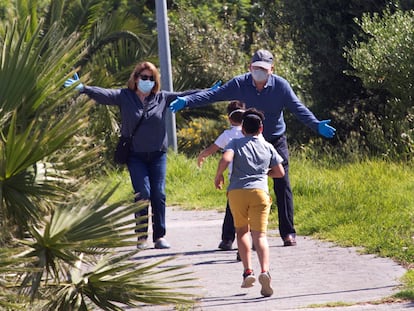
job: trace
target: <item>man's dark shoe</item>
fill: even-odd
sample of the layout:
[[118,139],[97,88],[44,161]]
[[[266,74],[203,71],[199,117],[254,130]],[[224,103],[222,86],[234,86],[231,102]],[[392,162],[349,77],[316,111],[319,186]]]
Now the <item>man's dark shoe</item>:
[[219,245],[218,248],[225,251],[232,250],[232,247],[233,241],[229,240],[222,240]]
[[237,250],[236,260],[240,262],[241,260],[242,262],[240,255],[240,254]]
[[295,235],[291,234],[288,234],[287,236],[283,238],[284,244],[284,246],[296,246],[297,243],[296,242]]

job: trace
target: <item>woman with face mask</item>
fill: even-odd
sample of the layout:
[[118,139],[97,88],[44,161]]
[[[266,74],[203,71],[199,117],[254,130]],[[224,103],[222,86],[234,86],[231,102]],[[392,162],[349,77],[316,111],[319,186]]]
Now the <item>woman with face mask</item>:
[[[118,89],[109,89],[93,86],[85,86],[80,82],[75,88],[100,104],[119,106],[121,117],[121,135],[126,136],[133,134],[132,144],[127,163],[130,176],[135,195],[135,201],[148,202],[148,206],[136,213],[137,224],[148,224],[147,216],[149,205],[152,209],[152,238],[155,248],[160,249],[171,248],[165,237],[166,233],[165,212],[166,197],[165,190],[166,166],[168,143],[167,139],[166,116],[170,103],[179,96],[188,95],[198,91],[197,90],[178,93],[160,90],[160,74],[155,65],[149,62],[142,62],[136,65],[129,78],[126,88]],[[140,229],[136,229],[139,233],[137,247],[141,249],[147,248],[147,225]],[[76,75],[74,79],[70,79],[64,83],[66,87],[79,81]]]

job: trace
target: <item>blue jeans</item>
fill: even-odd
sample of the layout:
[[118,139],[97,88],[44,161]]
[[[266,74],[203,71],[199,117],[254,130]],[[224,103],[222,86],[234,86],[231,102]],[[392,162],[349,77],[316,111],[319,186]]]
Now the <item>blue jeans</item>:
[[[133,152],[130,155],[127,163],[133,188],[135,193],[135,201],[144,200],[149,200],[152,208],[152,219],[153,239],[154,243],[158,238],[164,237],[166,233],[165,214],[166,200],[165,187],[167,154],[163,151],[157,151],[155,152],[141,152],[137,153]],[[148,206],[135,213],[135,217],[148,216]],[[137,232],[143,232],[147,233],[148,227],[137,229]],[[149,220],[145,220],[147,225]],[[145,234],[143,237],[147,237]]]
[[283,159],[282,165],[283,165],[285,172],[284,177],[280,178],[273,178],[274,185],[273,183],[277,204],[278,210],[279,232],[283,240],[289,233],[295,235],[296,233],[294,226],[294,216],[293,197],[289,177],[289,154],[288,150],[287,139],[285,135],[282,135],[281,137],[271,142]]

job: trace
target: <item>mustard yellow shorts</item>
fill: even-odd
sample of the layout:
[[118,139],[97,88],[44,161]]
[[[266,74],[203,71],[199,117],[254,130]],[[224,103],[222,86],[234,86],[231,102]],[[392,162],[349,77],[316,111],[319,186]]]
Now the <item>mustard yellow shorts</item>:
[[264,191],[259,189],[236,189],[228,191],[227,195],[230,207],[234,220],[234,224],[236,228],[244,227],[246,225],[250,225],[250,230],[267,233],[268,219],[272,200],[270,195]]

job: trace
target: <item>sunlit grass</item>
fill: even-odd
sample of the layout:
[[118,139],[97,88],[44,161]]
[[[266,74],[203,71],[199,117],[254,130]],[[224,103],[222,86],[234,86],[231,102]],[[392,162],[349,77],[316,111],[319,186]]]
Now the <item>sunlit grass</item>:
[[225,190],[216,190],[214,184],[214,179],[218,161],[218,155],[211,156],[204,161],[202,168],[198,168],[196,158],[188,158],[181,154],[170,153],[168,158],[167,179],[167,201],[169,205],[176,205],[188,209],[216,209],[224,211],[226,203],[226,194]]
[[402,280],[402,281],[404,285],[404,289],[400,292],[395,295],[398,298],[409,299],[413,301],[414,301],[414,270],[412,269],[405,274]]
[[334,241],[339,244],[347,246],[364,246],[367,252],[395,258],[406,263],[414,260],[414,245],[412,237],[414,232],[414,178],[411,166],[380,161],[367,161],[360,163],[342,165],[336,168],[323,168],[318,165],[308,168],[311,163],[301,162],[292,163],[292,182],[295,201],[296,221],[300,234],[313,235]]

